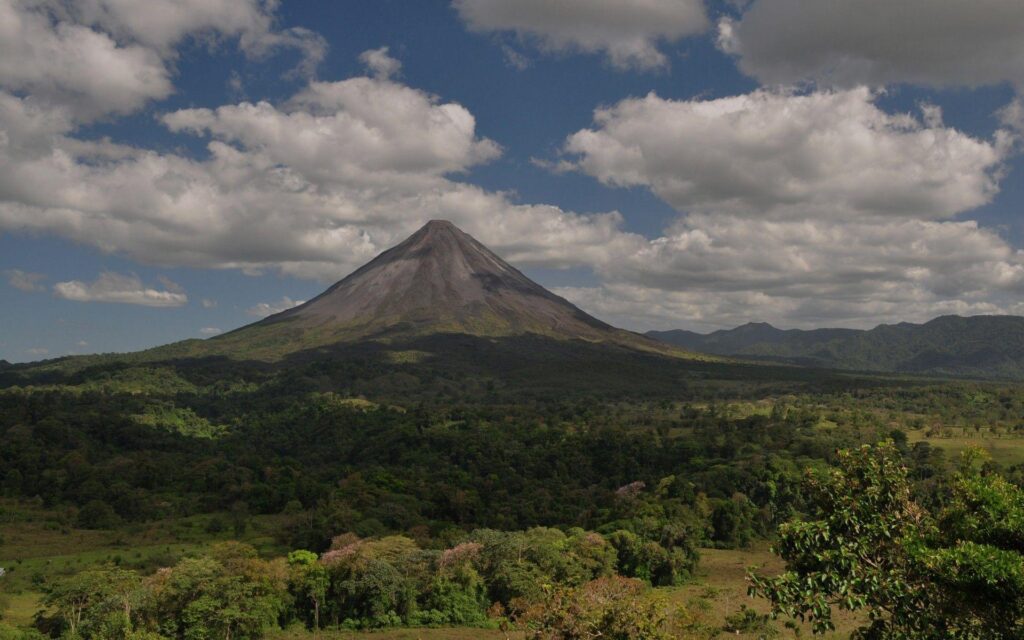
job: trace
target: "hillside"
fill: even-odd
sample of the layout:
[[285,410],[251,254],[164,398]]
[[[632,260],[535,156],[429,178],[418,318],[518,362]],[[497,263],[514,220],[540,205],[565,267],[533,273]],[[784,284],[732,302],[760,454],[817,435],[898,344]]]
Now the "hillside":
[[943,316],[922,324],[903,323],[879,326],[869,330],[844,329],[782,330],[765,323],[751,323],[732,329],[703,334],[680,330],[647,332],[649,337],[684,348],[710,354],[764,358],[804,365],[853,370],[989,378],[1024,378],[1024,316]]

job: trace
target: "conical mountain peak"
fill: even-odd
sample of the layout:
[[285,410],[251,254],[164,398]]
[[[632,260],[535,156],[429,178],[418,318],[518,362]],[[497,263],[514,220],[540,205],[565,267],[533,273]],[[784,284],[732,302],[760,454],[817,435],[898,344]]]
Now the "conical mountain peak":
[[410,237],[410,239],[419,238],[426,240],[436,240],[440,237],[447,235],[451,235],[460,236],[458,235],[468,236],[452,222],[443,219],[429,221]]
[[457,226],[449,220],[439,219],[434,219],[427,222],[421,229],[425,230],[429,229],[434,230],[459,230]]
[[263,324],[287,323],[292,326],[320,330],[341,330],[363,335],[399,330],[456,332],[480,335],[504,335],[521,333],[574,334],[608,330],[607,326],[535,283],[468,234],[447,220],[431,220],[400,244],[384,252],[319,296],[300,306],[264,320]]

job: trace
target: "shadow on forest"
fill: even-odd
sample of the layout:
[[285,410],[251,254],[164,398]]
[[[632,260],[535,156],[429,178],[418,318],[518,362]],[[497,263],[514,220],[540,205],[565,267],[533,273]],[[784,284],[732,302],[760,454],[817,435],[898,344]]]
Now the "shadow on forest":
[[462,403],[512,403],[522,400],[555,400],[568,397],[593,397],[604,401],[658,399],[693,400],[790,393],[829,392],[859,388],[929,383],[935,378],[837,371],[768,363],[689,360],[605,343],[557,339],[531,334],[512,337],[480,337],[461,334],[438,334],[408,338],[383,334],[372,340],[299,350],[276,361],[237,359],[224,355],[159,358],[156,351],[119,355],[75,357],[12,367],[0,372],[0,388],[18,385],[80,385],[103,378],[130,375],[133,369],[170,368],[183,380],[204,390],[231,380],[246,383],[260,396],[318,391],[336,391],[404,404],[435,399],[457,399]]

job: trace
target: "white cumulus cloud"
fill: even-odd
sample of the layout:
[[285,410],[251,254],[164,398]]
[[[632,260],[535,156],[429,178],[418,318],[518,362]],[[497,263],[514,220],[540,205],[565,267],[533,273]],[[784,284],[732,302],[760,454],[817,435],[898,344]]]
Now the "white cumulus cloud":
[[385,46],[380,48],[364,51],[359,57],[360,61],[370,70],[375,77],[387,79],[399,72],[402,66],[400,61],[389,55],[389,47]]
[[[633,327],[734,324],[755,316],[783,324],[868,324],[877,319],[920,319],[936,313],[1014,311],[1022,288],[1022,256],[996,233],[962,218],[995,197],[1013,141],[1005,131],[990,139],[976,138],[943,124],[941,110],[926,105],[920,114],[889,114],[877,106],[875,93],[862,87],[804,92],[764,90],[722,99],[667,100],[652,94],[597,110],[594,125],[569,136],[555,165],[592,176],[610,187],[648,188],[679,211],[678,219],[657,238],[626,232],[619,212],[579,213],[544,204],[521,204],[513,194],[486,190],[461,180],[467,172],[500,156],[501,147],[481,132],[469,108],[394,80],[400,66],[383,48],[362,55],[371,75],[328,82],[311,81],[282,102],[250,101],[164,113],[158,122],[176,134],[205,141],[204,157],[77,137],[76,126],[90,117],[130,112],[170,90],[175,49],[184,38],[235,39],[251,55],[261,55],[301,33],[275,31],[266,2],[255,15],[242,3],[154,1],[168,19],[150,24],[125,2],[89,0],[64,8],[61,20],[32,23],[53,6],[0,0],[60,61],[73,35],[114,59],[110,78],[78,78],[16,39],[9,51],[25,60],[28,69],[0,68],[0,231],[45,232],[149,264],[236,269],[252,274],[272,272],[335,281],[433,218],[450,219],[516,265],[592,269],[600,284],[562,292],[588,310]],[[528,10],[522,20],[561,11],[548,25],[499,26],[503,8],[466,0],[456,6],[473,29],[516,31],[547,49],[605,52],[621,65],[657,66],[665,60],[657,45],[702,29],[703,8],[693,1],[512,3]],[[94,282],[59,282],[54,293],[65,298],[169,306],[186,305],[187,295],[171,281],[149,288],[134,275],[103,274]],[[299,303],[287,298],[253,305],[247,312],[261,318]],[[1011,105],[1000,115],[1008,128],[1022,120]]]
[[618,214],[580,215],[551,206],[515,204],[510,197],[455,180],[454,176],[500,155],[498,144],[477,135],[475,118],[465,107],[383,78],[358,77],[336,82],[313,82],[282,105],[245,102],[213,109],[185,109],[164,115],[163,122],[176,133],[208,136],[208,160],[99,141],[83,141],[64,133],[48,112],[36,110],[27,99],[0,95],[0,129],[5,127],[12,144],[0,145],[0,228],[47,231],[148,263],[239,269],[253,273],[271,267],[293,275],[335,280],[406,236],[429,219],[447,217],[516,260],[550,266],[582,265],[615,243],[622,220]]
[[841,221],[823,220],[753,220],[740,216],[692,214],[682,219],[662,236],[601,269],[602,286],[567,290],[561,293],[591,312],[639,328],[677,324],[700,328],[729,326],[755,319],[800,326],[871,326],[879,321],[922,320],[944,313],[995,313],[1020,312],[1019,296],[1024,292],[1024,256],[997,235],[972,221],[888,220]]
[[251,316],[262,318],[287,310],[306,302],[301,300],[296,301],[287,296],[285,296],[275,302],[261,302],[247,309],[246,313]]
[[203,37],[212,42],[217,37],[238,37],[241,49],[251,56],[264,56],[281,47],[298,47],[306,53],[305,66],[310,70],[325,53],[325,43],[317,34],[303,30],[275,31],[268,4],[255,0],[150,0],[144,3],[125,0],[87,0],[71,3],[55,0],[0,0],[0,87],[31,96],[33,102],[62,111],[76,120],[88,121],[107,114],[128,114],[150,101],[164,98],[171,94],[175,46],[188,36]]
[[933,109],[923,121],[908,114],[888,114],[876,106],[874,93],[863,87],[847,90],[794,94],[763,90],[715,100],[667,100],[652,94],[640,99],[628,99],[595,113],[595,126],[570,135],[564,146],[570,160],[561,166],[577,169],[615,187],[646,186],[681,211],[718,212],[759,217],[845,217],[863,215],[946,217],[986,204],[997,193],[1000,168],[1010,143],[1002,136],[992,141],[977,139],[942,125]]
[[1020,312],[1017,299],[1024,290],[1024,256],[993,231],[953,218],[992,200],[1012,146],[1008,134],[999,131],[993,140],[975,139],[943,124],[940,109],[925,105],[922,115],[888,114],[877,107],[871,90],[857,88],[803,93],[763,91],[715,100],[665,100],[653,94],[597,110],[593,127],[568,136],[557,169],[581,171],[612,187],[646,187],[678,210],[680,217],[660,238],[622,246],[612,259],[595,265],[601,285],[566,289],[561,293],[596,314],[638,328],[675,325],[710,329],[744,322],[754,317],[788,325],[869,326],[881,320],[921,320],[943,313]]
[[97,302],[120,303],[154,307],[178,307],[188,303],[187,295],[175,286],[176,291],[155,289],[144,285],[139,277],[133,274],[120,274],[112,272],[103,272],[94,282],[88,283],[76,280],[59,282],[54,285],[54,292],[58,297],[79,302]]

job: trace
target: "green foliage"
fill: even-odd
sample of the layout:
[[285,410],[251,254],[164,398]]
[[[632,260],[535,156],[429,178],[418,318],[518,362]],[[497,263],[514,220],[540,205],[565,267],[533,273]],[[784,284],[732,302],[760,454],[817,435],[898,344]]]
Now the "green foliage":
[[618,577],[606,577],[589,582],[579,587],[548,587],[540,601],[517,611],[516,619],[528,629],[528,637],[538,640],[595,640],[602,638],[621,640],[671,640],[678,637],[671,629],[672,622],[666,604],[645,594],[645,586],[641,581]]
[[810,620],[816,633],[832,629],[832,607],[867,610],[871,623],[859,631],[860,638],[1018,638],[1024,631],[1024,560],[1020,524],[1024,515],[1024,494],[997,475],[984,475],[968,461],[955,479],[951,500],[935,515],[912,500],[907,471],[895,446],[890,443],[840,453],[838,469],[807,479],[815,509],[812,520],[791,522],[780,528],[777,552],[787,561],[787,571],[778,577],[751,576],[751,592],[770,598],[774,613]]
[[267,562],[258,559],[252,548],[235,542],[216,546],[210,556],[186,559],[145,579],[134,572],[112,567],[85,571],[57,582],[51,587],[44,601],[63,630],[72,638],[104,640],[150,640],[161,637],[194,640],[221,638],[242,640],[262,637],[265,630],[276,626],[289,601],[283,560]]
[[320,625],[320,613],[325,601],[330,584],[328,573],[325,567],[319,563],[319,557],[315,553],[305,550],[297,550],[288,554],[289,578],[290,591],[297,602],[307,602],[312,605],[313,613],[312,625],[314,630],[319,629]]
[[757,511],[755,505],[742,494],[737,493],[731,499],[714,501],[710,517],[711,539],[717,546],[728,548],[748,547],[755,537],[754,522]]
[[[595,346],[555,344],[535,338],[490,341],[437,336],[297,355],[277,364],[190,357],[187,350],[127,358],[110,357],[0,370],[0,466],[4,493],[46,507],[55,531],[80,526],[142,531],[158,518],[187,518],[196,525],[187,537],[238,535],[308,552],[276,561],[168,556],[156,576],[144,576],[140,605],[133,609],[132,633],[160,632],[170,638],[231,632],[237,638],[277,624],[366,627],[402,624],[484,624],[487,607],[543,599],[546,585],[576,587],[619,573],[655,585],[678,585],[693,575],[699,547],[735,548],[773,535],[777,525],[802,512],[808,521],[784,530],[780,550],[791,540],[795,575],[834,571],[852,585],[845,562],[882,561],[895,577],[875,587],[871,597],[883,601],[900,586],[943,584],[1012,607],[1017,578],[1013,561],[1020,544],[1019,469],[1009,469],[1001,485],[990,463],[976,465],[949,484],[950,466],[942,454],[943,429],[1011,441],[1024,413],[1024,390],[1010,385],[853,377],[783,368],[677,362]],[[800,483],[805,469],[825,470],[843,450],[895,434],[907,473],[898,483],[846,482],[842,491],[887,494],[904,482],[907,497],[842,502],[821,489]],[[874,607],[862,591],[829,592],[841,579],[831,578],[820,591],[827,604]],[[17,575],[20,584],[46,584],[64,569],[38,565]],[[809,552],[818,532],[841,533],[820,561]],[[863,544],[849,542],[864,533],[828,513],[845,511],[869,525]],[[363,538],[331,543],[338,531],[352,531]],[[979,603],[970,620],[992,618]],[[156,624],[165,617],[180,622],[173,629]],[[567,376],[567,361],[587,378]],[[424,357],[394,358],[393,353],[414,351]],[[872,528],[889,525],[896,535]]]
[[723,632],[739,634],[757,634],[759,638],[769,638],[778,636],[778,630],[772,625],[768,614],[761,614],[743,604],[737,612],[726,616]]
[[71,637],[98,638],[120,637],[132,630],[136,612],[141,599],[141,580],[135,573],[114,567],[85,571],[52,586],[46,596],[44,603],[55,610],[68,633]]
[[120,520],[113,508],[108,504],[101,500],[91,500],[84,505],[78,514],[77,521],[77,525],[82,528],[89,529],[110,529],[115,527],[119,524]]
[[813,366],[864,371],[897,371],[968,377],[1021,379],[1024,375],[1021,346],[1024,342],[1024,319],[1014,316],[986,316],[964,317],[950,315],[939,317],[921,325],[905,323],[882,325],[870,330],[838,329],[780,330],[763,323],[751,323],[734,329],[702,335],[686,331],[649,332],[657,339],[701,352],[723,355],[761,356]]
[[668,554],[662,547],[656,543],[644,540],[630,531],[620,530],[613,533],[608,537],[610,542],[617,552],[619,570],[626,576],[640,579],[650,583],[659,583],[666,574],[672,575]]
[[141,613],[149,628],[169,637],[196,640],[216,637],[242,640],[261,637],[264,631],[274,627],[289,603],[287,588],[287,570],[283,561],[261,561],[252,548],[238,543],[225,543],[216,547],[210,556],[184,560],[174,567],[157,572],[149,582],[149,606]]
[[213,425],[205,418],[196,414],[194,410],[188,407],[176,407],[173,402],[153,402],[146,406],[143,412],[135,417],[142,424],[167,429],[185,436],[190,437],[211,439],[219,437],[226,433],[226,428],[219,425]]
[[490,603],[487,597],[487,590],[484,581],[472,566],[465,566],[458,568],[452,568],[437,576],[430,583],[420,603],[421,608],[411,617],[411,622],[422,624],[474,625],[482,624],[486,619],[486,610]]
[[502,532],[491,530],[478,530],[469,535],[469,539],[481,545],[478,566],[489,587],[490,600],[507,605],[516,599],[534,600],[543,593],[543,585],[558,583],[578,585],[598,577],[612,575],[616,565],[614,548],[600,535],[574,528],[568,535],[556,529],[538,527],[522,532]]
[[0,622],[0,640],[45,640],[46,636],[35,630],[19,629]]

